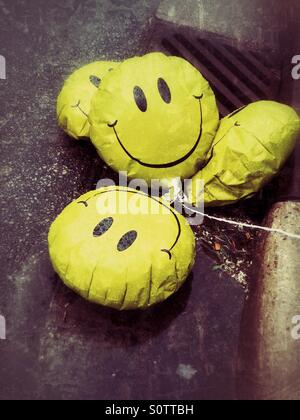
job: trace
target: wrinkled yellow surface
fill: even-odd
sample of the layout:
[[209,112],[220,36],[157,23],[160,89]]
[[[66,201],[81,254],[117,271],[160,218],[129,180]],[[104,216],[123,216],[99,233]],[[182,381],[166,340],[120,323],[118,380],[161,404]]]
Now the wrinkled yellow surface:
[[102,80],[108,74],[110,69],[114,69],[118,63],[112,62],[99,62],[91,63],[77,70],[66,80],[57,100],[57,116],[60,127],[69,135],[76,139],[87,137],[89,137],[90,126],[88,120],[88,115],[90,111],[91,100],[98,88],[90,81],[90,76],[95,76]]
[[[178,177],[187,178],[195,174],[204,163],[213,141],[219,122],[219,115],[214,94],[209,85],[196,68],[183,59],[175,57],[168,57],[160,53],[153,53],[145,56],[129,59],[116,68],[105,80],[92,100],[92,105],[90,114],[91,130],[91,139],[104,161],[116,171],[127,171],[130,178],[141,178],[149,182],[153,179],[172,179]],[[134,96],[134,90],[138,86],[144,93],[147,103],[147,111],[143,113],[137,105]],[[171,104],[163,100],[158,88],[158,80],[163,78],[171,91]],[[197,146],[191,156],[180,163],[176,163],[186,156]],[[201,97],[202,116],[199,101],[195,96]],[[202,133],[198,146],[197,141],[201,133],[202,125]],[[114,128],[107,125],[116,124]],[[117,135],[123,146],[118,142]]]
[[[177,291],[186,279],[194,264],[195,252],[195,240],[192,230],[184,218],[159,199],[153,199],[141,192],[123,187],[110,187],[88,193],[69,205],[55,221],[51,227],[49,235],[49,249],[53,266],[65,284],[87,300],[121,310],[148,307],[164,300]],[[137,239],[126,251],[118,251],[118,242],[129,231],[137,231]],[[113,217],[113,223],[109,230],[100,237],[95,237],[93,233],[96,226],[107,217]],[[142,213],[137,211],[142,209]]]
[[194,204],[203,200],[203,193],[196,192],[196,181],[203,178],[205,184],[204,191],[204,201],[207,206],[220,206],[233,203],[243,198],[250,197],[261,189],[273,176],[277,174],[293,150],[300,135],[300,119],[296,112],[288,106],[268,101],[261,101],[250,105],[223,119],[214,141],[209,163],[193,179],[188,200]]

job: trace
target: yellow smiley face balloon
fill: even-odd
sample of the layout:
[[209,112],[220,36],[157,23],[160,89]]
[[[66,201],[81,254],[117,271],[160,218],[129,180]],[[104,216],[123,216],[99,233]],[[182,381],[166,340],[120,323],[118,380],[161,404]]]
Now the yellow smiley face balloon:
[[166,299],[181,287],[193,267],[195,255],[195,239],[192,231],[185,218],[160,199],[150,197],[142,192],[122,187],[109,187],[87,193],[67,207],[52,225],[49,235],[49,245],[51,260],[56,271],[67,286],[89,301],[121,310],[147,308]]
[[90,111],[91,100],[99,87],[104,77],[115,68],[118,63],[112,62],[103,62],[99,61],[87,65],[74,72],[66,81],[59,95],[57,102],[57,116],[60,127],[69,135],[76,139],[87,137],[89,137],[90,127],[88,120],[88,115]]
[[[234,203],[242,199],[250,198],[268,183],[280,170],[294,149],[300,135],[300,119],[296,112],[290,107],[273,101],[258,101],[236,111],[222,120],[211,151],[209,163],[193,178],[188,195],[188,200],[194,204],[204,201],[206,206],[221,206]],[[204,190],[197,188],[197,183],[200,179],[205,182]]]
[[127,171],[129,178],[141,178],[149,182],[153,179],[187,178],[195,174],[204,163],[219,124],[219,115],[214,94],[209,85],[196,68],[182,58],[168,57],[160,53],[153,53],[145,56],[130,59],[121,64],[103,83],[93,99],[89,117],[91,125],[91,138],[101,157],[116,171]]

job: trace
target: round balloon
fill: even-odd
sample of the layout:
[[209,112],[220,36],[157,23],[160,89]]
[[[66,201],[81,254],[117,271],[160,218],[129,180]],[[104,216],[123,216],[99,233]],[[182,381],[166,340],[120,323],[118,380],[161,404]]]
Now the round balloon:
[[[249,198],[257,192],[278,173],[292,152],[300,135],[300,119],[296,112],[290,107],[276,102],[268,101],[259,101],[243,107],[222,120],[211,153],[209,163],[193,178],[188,195],[188,200],[194,204],[204,201],[206,206],[221,206],[233,203],[244,198]],[[204,181],[204,190],[196,187],[199,180]]]
[[103,83],[93,99],[90,113],[91,139],[104,161],[116,171],[126,171],[129,178],[141,178],[147,181],[178,178],[186,178],[194,175],[205,162],[219,123],[219,115],[214,94],[209,84],[194,66],[183,59],[176,57],[168,57],[160,53],[152,53],[145,56],[130,59],[121,64]]
[[104,77],[115,68],[118,63],[112,62],[100,62],[91,63],[74,72],[66,81],[58,97],[57,104],[57,116],[59,124],[67,134],[76,139],[87,137],[89,137],[90,127],[88,120],[88,115],[90,111],[91,100],[99,87]]
[[89,301],[121,310],[147,308],[166,299],[181,287],[193,267],[195,255],[195,240],[192,230],[183,216],[178,213],[161,199],[150,197],[143,192],[123,187],[110,187],[89,192],[68,206],[56,220],[51,227],[49,235],[49,245],[51,260],[56,271],[67,286]]

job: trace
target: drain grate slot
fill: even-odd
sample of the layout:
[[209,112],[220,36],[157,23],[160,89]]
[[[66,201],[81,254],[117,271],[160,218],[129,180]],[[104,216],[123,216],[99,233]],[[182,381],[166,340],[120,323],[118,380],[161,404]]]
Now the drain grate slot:
[[[228,57],[222,50],[215,47],[212,42],[204,39],[196,39],[203,47],[207,49],[207,51],[214,55],[215,59],[222,63],[223,65],[227,67],[230,72],[236,77],[245,85],[247,89],[251,90],[253,94],[257,96],[257,98],[267,98],[267,95],[255,80],[246,76],[244,72],[241,68],[241,66],[237,65],[233,62],[232,57]],[[268,80],[267,85],[270,84]]]

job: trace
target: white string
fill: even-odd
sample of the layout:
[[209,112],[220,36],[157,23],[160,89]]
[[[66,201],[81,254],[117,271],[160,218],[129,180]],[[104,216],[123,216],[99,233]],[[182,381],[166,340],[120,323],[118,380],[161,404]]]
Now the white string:
[[241,227],[249,228],[249,229],[265,231],[267,232],[280,234],[294,239],[300,239],[300,235],[292,233],[279,229],[275,229],[261,226],[239,222],[234,221],[227,219],[211,216],[193,208],[187,206],[186,204],[182,203],[184,208],[188,210],[198,214],[209,219],[217,221],[224,223]]

